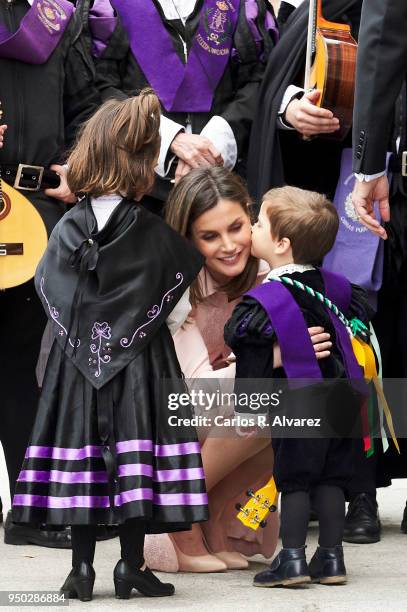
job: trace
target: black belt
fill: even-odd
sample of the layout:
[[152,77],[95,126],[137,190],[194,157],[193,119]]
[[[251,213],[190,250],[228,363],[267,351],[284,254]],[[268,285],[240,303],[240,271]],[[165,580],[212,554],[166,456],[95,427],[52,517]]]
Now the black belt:
[[49,188],[57,188],[60,183],[60,176],[54,171],[40,166],[36,166],[28,164],[12,164],[0,163],[1,173],[1,177],[9,184],[17,189],[25,191],[37,191]]

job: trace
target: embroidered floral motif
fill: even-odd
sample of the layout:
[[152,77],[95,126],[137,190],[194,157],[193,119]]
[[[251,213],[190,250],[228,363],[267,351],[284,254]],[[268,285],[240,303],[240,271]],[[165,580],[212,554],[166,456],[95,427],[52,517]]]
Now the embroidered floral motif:
[[101,366],[110,362],[111,358],[110,351],[111,353],[110,343],[103,343],[103,340],[111,340],[111,328],[107,322],[99,323],[100,322],[95,322],[92,329],[91,339],[98,341],[95,343],[91,343],[90,348],[91,352],[95,355],[95,358],[89,357],[89,366],[96,365],[96,369],[94,376],[98,378],[101,374]]
[[[67,336],[68,333],[67,330],[58,319],[60,315],[59,311],[53,306],[51,306],[47,297],[44,291],[44,287],[45,281],[44,277],[42,277],[40,283],[40,290],[42,294],[47,305],[48,310],[50,315],[54,322],[58,325],[60,329],[58,333],[61,336]],[[68,340],[70,345],[74,348],[75,344],[70,337]],[[76,347],[77,349],[80,345],[80,339],[76,339]]]
[[140,339],[144,338],[147,335],[145,331],[141,331],[149,325],[158,317],[162,310],[164,302],[170,302],[174,296],[172,295],[173,291],[181,285],[184,279],[183,274],[179,272],[174,276],[179,282],[173,287],[168,291],[166,292],[162,298],[160,305],[153,305],[147,313],[147,316],[150,320],[146,322],[137,328],[134,332],[130,339],[126,337],[121,338],[120,345],[124,348],[129,348],[132,344],[136,336]]

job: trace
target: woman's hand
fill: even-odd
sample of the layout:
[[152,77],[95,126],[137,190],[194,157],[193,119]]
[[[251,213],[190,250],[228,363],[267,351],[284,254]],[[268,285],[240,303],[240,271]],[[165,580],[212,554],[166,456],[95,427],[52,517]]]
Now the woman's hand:
[[4,134],[7,128],[7,125],[0,125],[0,150],[3,146]]
[[52,189],[50,188],[45,190],[45,194],[50,197],[57,199],[66,203],[71,204],[75,203],[77,199],[76,195],[71,192],[66,179],[67,171],[66,167],[55,164],[49,167],[56,172],[60,177],[60,185],[56,188]]
[[332,343],[330,340],[330,334],[325,332],[323,327],[310,327],[308,329],[317,359],[324,359],[330,355],[330,350],[328,350],[332,347]]

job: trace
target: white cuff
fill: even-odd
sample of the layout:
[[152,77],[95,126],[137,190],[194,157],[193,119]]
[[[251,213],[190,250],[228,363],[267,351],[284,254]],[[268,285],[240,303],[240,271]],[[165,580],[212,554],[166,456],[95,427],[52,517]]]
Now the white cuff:
[[355,176],[359,182],[370,182],[376,179],[386,175],[386,170],[382,170],[384,171],[371,175],[369,175],[361,173],[355,173]]
[[227,121],[222,116],[213,116],[205,126],[201,132],[201,136],[208,138],[218,150],[222,156],[224,161],[224,165],[227,169],[232,170],[236,164],[238,152],[237,145],[232,129]]
[[304,89],[300,87],[293,85],[289,85],[286,90],[283,96],[278,113],[278,120],[283,128],[290,130],[295,130],[294,127],[286,123],[283,119],[284,114],[289,104],[294,98],[298,97],[298,93],[304,93]]
[[170,314],[167,318],[166,322],[171,334],[173,336],[186,320],[191,310],[190,297],[190,292],[188,288],[177,303],[174,308]]
[[171,157],[165,168],[165,164],[170,146],[175,137],[180,131],[184,131],[184,126],[175,122],[161,114],[160,123],[160,131],[161,141],[160,152],[157,165],[155,169],[156,174],[163,178],[168,174],[172,162],[175,156]]
[[303,0],[284,0],[285,3],[295,7],[296,8],[302,4]]

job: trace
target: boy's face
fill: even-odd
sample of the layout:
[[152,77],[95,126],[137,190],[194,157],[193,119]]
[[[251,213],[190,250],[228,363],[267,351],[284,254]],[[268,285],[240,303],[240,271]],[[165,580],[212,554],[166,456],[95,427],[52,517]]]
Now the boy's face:
[[273,255],[274,248],[278,241],[274,241],[273,237],[272,237],[270,224],[268,216],[266,212],[271,205],[269,202],[263,202],[260,211],[257,222],[252,227],[252,247],[251,252],[256,258],[263,259],[269,263]]

